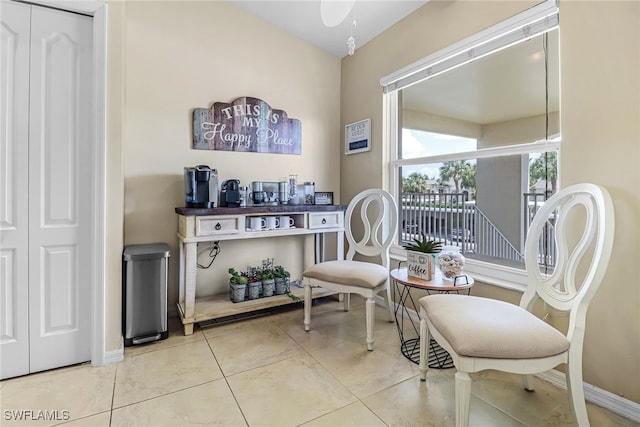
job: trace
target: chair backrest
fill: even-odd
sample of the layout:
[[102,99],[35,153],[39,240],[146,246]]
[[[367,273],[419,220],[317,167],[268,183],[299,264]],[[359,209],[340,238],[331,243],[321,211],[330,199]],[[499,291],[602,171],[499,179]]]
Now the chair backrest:
[[[356,253],[371,257],[379,256],[382,264],[389,267],[389,249],[395,238],[398,227],[398,212],[394,198],[387,192],[381,189],[369,189],[357,194],[348,205],[345,215],[345,234],[349,247],[346,257],[347,260],[352,260]],[[358,213],[362,224],[362,238],[357,241],[352,228],[352,217]]]
[[[536,214],[531,224],[525,244],[525,260],[528,277],[528,286],[519,305],[531,311],[538,296],[557,310],[570,311],[568,336],[572,335],[573,331],[577,325],[584,326],[587,307],[600,285],[608,265],[613,245],[614,225],[613,203],[607,190],[594,184],[576,184],[560,190],[546,201]],[[556,257],[552,272],[546,274],[541,267],[543,255],[539,253],[540,239],[554,239],[556,247]],[[577,225],[584,226],[581,235]],[[550,228],[556,232],[549,233]],[[546,243],[552,245],[552,240]]]

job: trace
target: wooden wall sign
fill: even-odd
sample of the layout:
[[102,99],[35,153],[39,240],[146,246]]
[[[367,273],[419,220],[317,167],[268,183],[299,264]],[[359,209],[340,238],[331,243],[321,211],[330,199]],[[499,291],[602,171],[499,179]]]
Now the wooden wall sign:
[[216,102],[210,109],[202,108],[195,109],[193,113],[193,149],[289,154],[301,155],[301,122],[296,119],[290,119],[285,111],[271,108],[265,101],[250,97],[240,97],[230,103]]

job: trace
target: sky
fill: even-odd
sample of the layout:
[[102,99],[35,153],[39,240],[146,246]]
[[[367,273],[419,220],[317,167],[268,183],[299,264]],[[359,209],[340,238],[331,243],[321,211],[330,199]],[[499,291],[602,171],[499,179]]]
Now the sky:
[[[427,132],[403,128],[402,135],[402,158],[406,159],[455,153],[476,150],[477,143],[476,139]],[[427,164],[412,166],[406,166],[402,168],[402,175],[406,177],[415,172],[427,175],[431,179],[438,177],[440,168],[442,163]]]

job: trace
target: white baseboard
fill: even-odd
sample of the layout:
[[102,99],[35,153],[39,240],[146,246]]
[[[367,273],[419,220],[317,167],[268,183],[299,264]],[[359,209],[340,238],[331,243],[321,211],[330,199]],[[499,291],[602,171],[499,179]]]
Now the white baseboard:
[[[586,400],[617,414],[636,422],[640,422],[640,404],[624,398],[615,394],[587,383],[583,383],[584,392]],[[543,373],[536,374],[536,376],[546,381],[563,390],[567,390],[565,373],[555,370],[551,370]]]
[[[640,404],[627,399],[610,392],[587,383],[583,383],[585,396],[585,400],[611,411],[635,422],[640,422]],[[551,370],[546,372],[534,375],[537,377],[548,382],[557,387],[566,390],[566,378],[564,373],[556,370]],[[414,321],[419,321],[418,313],[411,309],[407,309],[410,318]],[[376,298],[376,303],[385,307],[385,299],[379,295]],[[394,302],[395,308],[398,304]]]

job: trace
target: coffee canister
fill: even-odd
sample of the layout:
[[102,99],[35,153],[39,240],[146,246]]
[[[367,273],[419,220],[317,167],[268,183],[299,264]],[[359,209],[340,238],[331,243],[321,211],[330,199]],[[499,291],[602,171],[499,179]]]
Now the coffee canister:
[[278,183],[278,200],[280,204],[288,204],[289,198],[289,184],[287,181],[283,181]]
[[251,186],[251,190],[253,205],[262,205],[264,201],[263,181],[254,181]]

